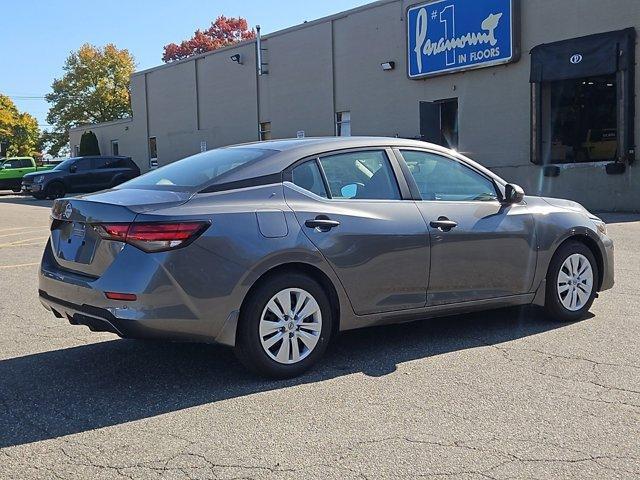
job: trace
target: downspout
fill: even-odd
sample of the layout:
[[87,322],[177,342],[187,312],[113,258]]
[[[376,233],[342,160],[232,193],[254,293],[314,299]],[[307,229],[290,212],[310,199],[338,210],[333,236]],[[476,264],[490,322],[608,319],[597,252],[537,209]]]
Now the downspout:
[[260,26],[256,24],[256,101],[257,122],[256,124],[258,136],[257,140],[261,140],[260,126],[261,122],[260,107],[260,78],[262,74],[262,62],[261,39]]

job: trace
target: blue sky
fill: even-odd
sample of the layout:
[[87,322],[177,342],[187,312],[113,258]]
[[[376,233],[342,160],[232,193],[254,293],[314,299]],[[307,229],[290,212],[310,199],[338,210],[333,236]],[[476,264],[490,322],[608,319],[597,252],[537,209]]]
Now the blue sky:
[[11,97],[21,111],[26,111],[36,116],[43,126],[49,105],[41,98],[19,98],[24,97],[41,97],[49,91],[53,79],[61,76],[63,63],[70,52],[87,42],[97,45],[113,43],[120,48],[128,48],[135,58],[138,70],[161,64],[162,48],[167,43],[180,41],[191,36],[196,28],[205,28],[220,14],[228,16],[244,16],[252,26],[260,24],[264,34],[368,3],[368,0],[324,0],[313,2],[303,2],[299,0],[174,0],[105,0],[92,2],[85,0],[32,1],[28,0],[4,1],[1,11],[0,58],[0,92]]

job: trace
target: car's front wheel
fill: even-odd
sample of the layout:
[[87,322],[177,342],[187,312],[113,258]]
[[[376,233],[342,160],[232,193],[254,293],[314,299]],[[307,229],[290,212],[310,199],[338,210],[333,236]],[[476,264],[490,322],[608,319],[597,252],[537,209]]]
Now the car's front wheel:
[[320,284],[306,275],[291,273],[272,277],[261,283],[250,295],[242,309],[239,321],[235,350],[238,357],[245,366],[256,373],[276,378],[286,378],[300,375],[318,361],[326,349],[332,330],[332,313],[327,295]]
[[569,241],[561,246],[555,254],[549,266],[547,277],[545,309],[550,316],[561,321],[576,321],[582,319],[591,307],[597,292],[598,270],[597,263],[591,250],[585,244],[575,241]]
[[66,189],[63,183],[59,182],[60,181],[56,181],[49,184],[46,188],[45,192],[47,198],[52,199],[56,199],[64,197],[66,193]]

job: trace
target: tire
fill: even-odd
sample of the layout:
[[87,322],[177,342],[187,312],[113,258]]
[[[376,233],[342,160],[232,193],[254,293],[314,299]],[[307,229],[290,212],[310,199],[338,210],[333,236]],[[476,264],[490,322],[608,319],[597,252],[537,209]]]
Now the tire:
[[46,188],[45,191],[45,196],[50,199],[56,199],[64,197],[66,193],[66,189],[63,183],[58,181],[50,183]]
[[599,275],[597,262],[591,250],[581,242],[575,241],[568,241],[562,245],[554,255],[550,263],[546,279],[546,289],[545,310],[550,317],[556,320],[564,322],[573,322],[583,319],[590,308],[596,296]]
[[46,199],[46,194],[40,193],[32,193],[32,195],[35,199],[39,200],[43,200]]
[[[320,359],[326,350],[331,335],[333,319],[329,300],[324,290],[318,282],[303,274],[294,273],[278,275],[265,280],[251,293],[241,311],[237,331],[235,352],[237,357],[249,370],[260,375],[281,379],[295,377],[306,371]],[[295,310],[309,314],[299,318],[291,318],[285,314]],[[288,297],[292,308],[282,307]],[[295,360],[297,351],[299,360]]]
[[12,187],[12,192],[16,193],[20,193],[21,192],[21,188],[19,187],[14,187],[13,189]]

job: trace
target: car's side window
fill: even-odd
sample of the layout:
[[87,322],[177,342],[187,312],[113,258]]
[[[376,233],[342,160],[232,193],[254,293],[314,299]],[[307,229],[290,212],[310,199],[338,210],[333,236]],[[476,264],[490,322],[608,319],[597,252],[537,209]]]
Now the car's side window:
[[92,169],[92,165],[93,163],[91,159],[83,159],[75,162],[74,165],[76,167],[76,171],[87,171]]
[[110,163],[111,163],[111,159],[110,158],[106,158],[102,157],[104,158],[95,158],[94,161],[94,169],[106,169],[111,168]]
[[316,161],[315,160],[311,160],[296,166],[292,171],[292,182],[296,185],[317,195],[326,198],[327,194],[323,180]]
[[332,198],[345,199],[363,199],[396,200],[401,198],[397,182],[389,161],[385,152],[381,150],[363,151],[336,154],[320,158],[320,162],[328,183]]
[[450,201],[492,201],[497,199],[496,188],[492,181],[472,169],[457,161],[443,156],[428,152],[401,150],[402,154],[416,183],[423,200]]

